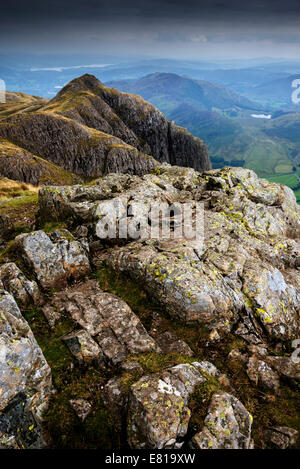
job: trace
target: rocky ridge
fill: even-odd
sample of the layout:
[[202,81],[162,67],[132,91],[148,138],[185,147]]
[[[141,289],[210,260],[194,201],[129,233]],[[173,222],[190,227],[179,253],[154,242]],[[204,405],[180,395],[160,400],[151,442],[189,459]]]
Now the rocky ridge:
[[[163,164],[142,175],[110,174],[89,185],[44,187],[39,191],[39,212],[35,231],[17,236],[5,251],[0,269],[0,321],[2,325],[0,364],[0,447],[49,447],[178,448],[238,448],[287,447],[297,444],[296,424],[299,365],[292,358],[291,342],[299,336],[300,282],[299,270],[300,248],[299,244],[300,214],[293,192],[288,188],[259,179],[252,171],[239,168],[227,168],[199,173],[192,169]],[[118,239],[118,231],[109,239],[103,239],[103,216],[111,217],[114,204],[122,206],[132,230],[134,222],[129,209],[136,202],[142,203],[142,215],[147,217],[154,202],[162,202],[171,207],[175,204],[203,204],[204,239],[148,239],[146,228],[141,239]],[[51,367],[56,394],[52,394]],[[177,225],[174,211],[172,227]]]
[[11,98],[5,106],[7,110],[0,113],[0,175],[5,177],[38,185],[45,185],[61,181],[64,185],[80,181],[80,176],[87,178],[94,178],[113,172],[143,175],[156,166],[158,160],[185,166],[192,166],[199,170],[210,169],[211,163],[204,143],[183,129],[172,124],[154,107],[137,96],[123,93],[107,88],[92,75],[85,75],[72,81],[61,90],[56,97],[49,102],[25,95],[18,95],[18,106],[12,106]]

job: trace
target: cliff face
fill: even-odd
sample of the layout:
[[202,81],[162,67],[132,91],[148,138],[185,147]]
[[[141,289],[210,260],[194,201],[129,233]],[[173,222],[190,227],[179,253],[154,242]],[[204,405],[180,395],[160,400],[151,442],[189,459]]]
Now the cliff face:
[[205,144],[199,139],[191,135],[184,129],[175,125],[167,120],[164,115],[153,106],[143,100],[138,96],[117,92],[112,89],[104,88],[101,94],[104,100],[111,106],[126,125],[131,128],[140,140],[142,145],[146,143],[150,147],[150,152],[158,161],[165,162],[182,166],[188,166],[200,171],[212,168]]
[[[0,166],[1,175],[13,179],[39,184],[54,181],[45,176],[45,167],[49,167],[50,162],[70,173],[95,178],[111,172],[116,172],[143,175],[156,166],[157,160],[185,166],[191,166],[199,170],[211,169],[210,160],[204,143],[171,123],[154,107],[137,96],[121,93],[115,90],[106,88],[101,82],[91,75],[85,75],[67,84],[51,102],[41,100],[33,105],[28,97],[18,96],[18,106],[14,107],[9,100],[6,112],[2,111],[0,118],[0,134],[7,143],[17,146],[13,161],[6,165],[3,157]],[[69,184],[74,174],[66,176],[63,172],[56,182]],[[12,147],[8,153],[12,159]]]
[[112,172],[124,172],[142,174],[155,167],[156,163],[153,158],[140,152],[135,148],[126,144],[121,140],[110,135],[84,126],[68,118],[47,112],[36,112],[28,115],[22,114],[11,117],[6,124],[0,126],[0,134],[8,140],[34,154],[60,166],[66,170],[84,176],[95,177]]
[[120,138],[125,142],[136,147],[141,151],[150,154],[158,161],[192,167],[198,170],[205,170],[212,168],[205,144],[199,139],[194,137],[184,129],[175,125],[167,120],[165,116],[153,106],[136,95],[118,92],[117,90],[105,87],[101,82],[91,75],[85,75],[71,82],[45,107],[56,112],[60,112],[87,125]]
[[0,140],[0,175],[5,175],[7,178],[36,185],[61,184],[73,184],[78,182],[82,182],[81,178],[57,165],[54,164],[4,139]]

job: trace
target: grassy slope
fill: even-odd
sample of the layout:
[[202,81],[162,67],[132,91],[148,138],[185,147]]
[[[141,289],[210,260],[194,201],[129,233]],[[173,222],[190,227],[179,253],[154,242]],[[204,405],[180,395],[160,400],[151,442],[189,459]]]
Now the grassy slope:
[[[219,109],[207,106],[210,96],[202,92],[195,93],[196,82],[176,75],[161,74],[156,74],[131,82],[123,82],[123,90],[140,93],[157,107],[176,123],[185,127],[194,135],[202,139],[206,142],[214,167],[223,167],[227,162],[240,165],[254,170],[261,177],[275,177],[274,181],[285,181],[284,175],[288,175],[286,184],[291,187],[295,187],[293,176],[290,183],[290,178],[294,164],[291,159],[300,150],[299,129],[300,114],[285,115],[267,122],[252,118],[249,111],[248,115],[240,112],[236,106],[231,109],[221,110],[222,105],[218,106],[218,96],[214,92],[213,99]],[[299,201],[299,190],[295,191]],[[122,90],[122,80],[119,84]]]
[[6,92],[6,103],[0,103],[0,120],[6,119],[6,118],[24,111],[28,112],[32,112],[39,109],[49,101],[45,98],[43,98],[29,95],[24,93],[16,92],[17,93],[11,92]]
[[[270,181],[271,182],[276,182],[282,184],[283,184],[294,189],[294,190],[298,204],[300,204],[300,187],[296,189],[293,188],[297,188],[298,181],[296,176],[294,172],[289,174],[278,174],[280,175],[266,177],[266,179]],[[297,173],[300,178],[300,170],[298,170]]]
[[209,152],[211,157],[223,159],[225,164],[234,160],[245,160],[244,166],[257,172],[259,176],[263,177],[278,173],[290,173],[292,170],[292,166],[289,156],[289,148],[285,145],[267,136],[257,128],[245,127],[241,124],[239,119],[231,119],[216,112],[198,111],[191,107],[183,105],[179,107],[170,114],[171,118],[180,124],[185,126],[195,135],[201,137],[207,143]]

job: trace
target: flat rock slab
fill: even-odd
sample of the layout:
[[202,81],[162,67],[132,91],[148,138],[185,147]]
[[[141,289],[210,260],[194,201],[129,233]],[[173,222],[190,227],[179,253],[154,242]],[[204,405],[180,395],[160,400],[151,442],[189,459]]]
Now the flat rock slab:
[[79,340],[80,344],[84,339],[85,343],[80,353],[81,355],[85,353],[87,344],[95,343],[92,348],[95,350],[99,347],[107,363],[111,365],[115,365],[124,361],[129,355],[150,352],[160,352],[160,349],[153,338],[149,335],[139,319],[125,302],[115,295],[108,293],[102,291],[96,281],[88,281],[77,286],[55,294],[54,301],[58,310],[64,309],[72,318],[86,332],[75,333],[68,338]]
[[33,269],[39,283],[46,290],[53,288],[60,289],[64,287],[70,279],[76,280],[90,273],[90,266],[88,258],[85,251],[80,243],[72,238],[71,234],[64,230],[52,233],[51,237],[42,231],[36,231],[29,234],[23,234],[18,236],[15,241],[17,246],[20,250],[23,258],[29,267]]

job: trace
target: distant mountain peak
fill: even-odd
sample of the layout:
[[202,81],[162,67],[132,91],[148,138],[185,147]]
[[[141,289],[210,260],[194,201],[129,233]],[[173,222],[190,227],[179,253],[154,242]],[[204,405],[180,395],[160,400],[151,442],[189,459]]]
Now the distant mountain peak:
[[[68,181],[79,176],[95,178],[111,172],[118,172],[142,175],[152,170],[160,161],[183,166],[192,166],[198,170],[206,170],[212,167],[205,144],[182,128],[176,126],[167,120],[165,116],[149,103],[139,97],[107,88],[94,75],[86,74],[73,80],[60,91],[55,98],[48,102],[43,100],[37,101],[32,97],[24,95],[15,113],[16,106],[11,105],[3,112],[0,129],[0,136],[7,141],[2,153],[7,154],[9,144],[14,145],[10,164],[7,156],[2,162],[3,168],[0,173],[13,179],[24,179],[35,184],[40,184],[46,172],[51,173],[47,181],[53,177],[54,170],[50,171],[52,162],[63,171],[68,171]],[[34,161],[40,162],[34,172],[27,168]]]
[[61,89],[60,91],[54,99],[57,97],[60,97],[67,92],[71,91],[75,92],[80,91],[94,91],[98,88],[104,86],[102,82],[93,75],[89,74],[85,74],[75,79],[74,79]]

